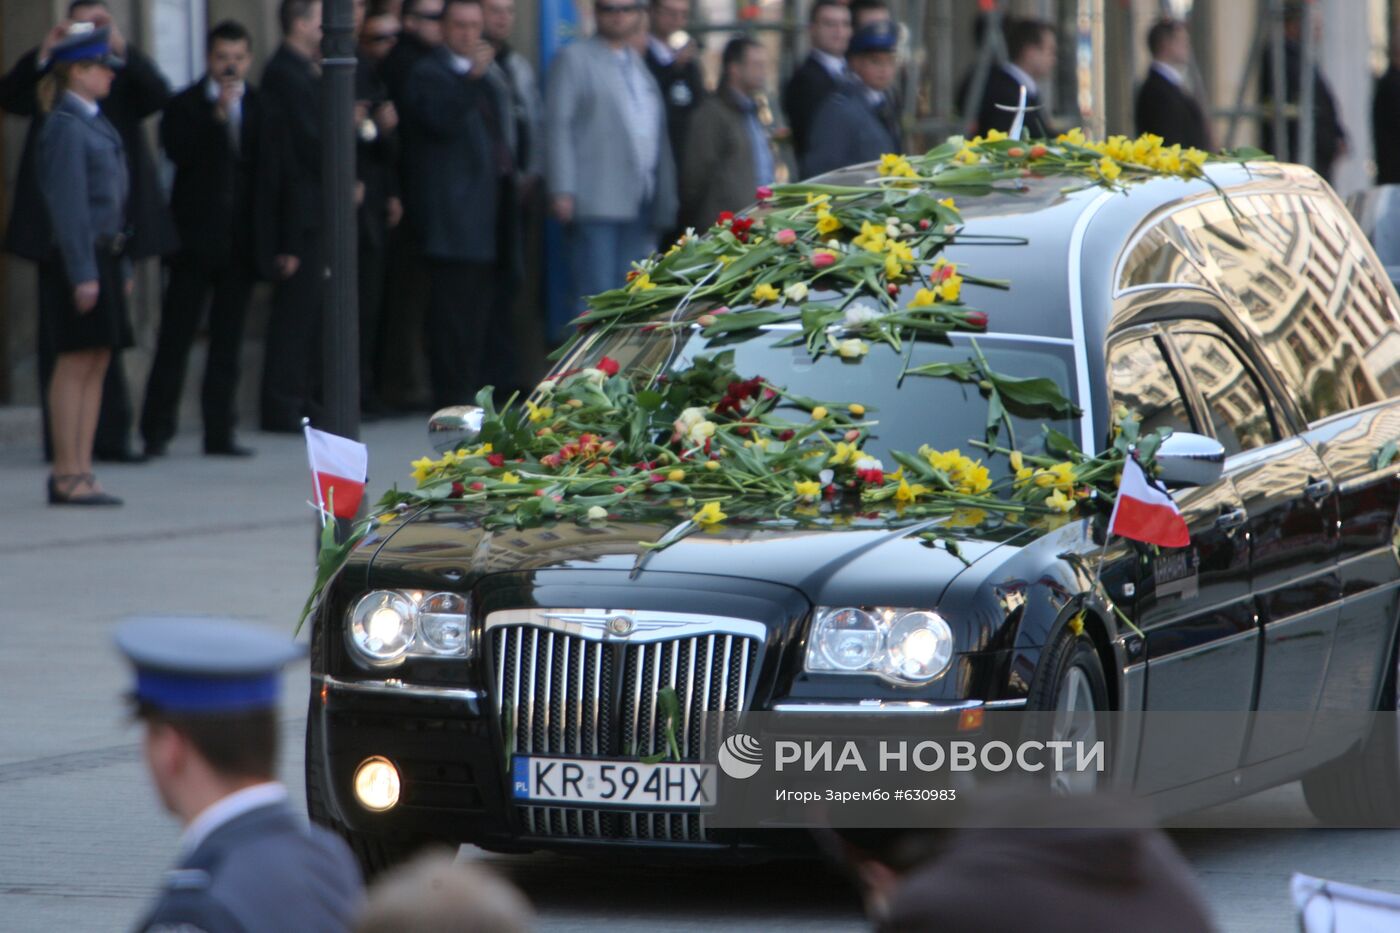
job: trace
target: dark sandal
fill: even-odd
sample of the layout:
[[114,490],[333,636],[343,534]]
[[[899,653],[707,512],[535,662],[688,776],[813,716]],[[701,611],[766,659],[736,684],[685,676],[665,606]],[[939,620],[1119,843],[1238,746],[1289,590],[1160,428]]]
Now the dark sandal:
[[116,506],[124,504],[121,499],[103,492],[91,492],[79,495],[73,491],[84,483],[92,484],[96,477],[90,473],[83,474],[51,474],[48,480],[48,503],[52,505]]

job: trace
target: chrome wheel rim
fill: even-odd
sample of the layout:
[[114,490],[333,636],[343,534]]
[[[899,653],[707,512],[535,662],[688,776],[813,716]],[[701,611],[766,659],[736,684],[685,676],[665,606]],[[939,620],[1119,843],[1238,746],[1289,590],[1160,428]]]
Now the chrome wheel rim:
[[1090,679],[1081,667],[1073,666],[1066,674],[1057,697],[1051,733],[1053,740],[1071,742],[1075,747],[1068,748],[1065,758],[1066,770],[1057,770],[1051,780],[1051,788],[1056,793],[1080,795],[1093,793],[1098,783],[1098,772],[1093,770],[1072,770],[1078,758],[1077,747],[1090,748],[1097,742],[1097,714]]

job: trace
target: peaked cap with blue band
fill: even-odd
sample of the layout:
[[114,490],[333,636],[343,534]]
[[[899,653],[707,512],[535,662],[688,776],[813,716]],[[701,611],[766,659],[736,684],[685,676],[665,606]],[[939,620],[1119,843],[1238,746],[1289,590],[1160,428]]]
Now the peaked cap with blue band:
[[224,714],[257,711],[277,707],[281,667],[304,654],[302,647],[290,639],[241,622],[216,618],[138,618],[119,625],[115,637],[117,647],[134,665],[136,676],[135,699],[142,704],[172,714]]
[[898,28],[892,21],[874,21],[863,27],[854,34],[849,44],[847,52],[848,55],[872,52],[891,52],[897,49],[899,37]]
[[78,23],[71,27],[68,34],[50,50],[49,57],[52,62],[73,63],[87,61],[95,61],[113,68],[123,67],[125,61],[110,52],[110,27],[80,28],[91,24]]

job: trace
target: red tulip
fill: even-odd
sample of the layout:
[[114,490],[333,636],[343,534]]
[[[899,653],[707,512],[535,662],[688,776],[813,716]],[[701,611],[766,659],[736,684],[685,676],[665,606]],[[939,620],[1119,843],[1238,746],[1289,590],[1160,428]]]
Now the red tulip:
[[765,185],[763,186],[759,186],[756,190],[756,199],[759,201],[765,201],[771,199],[774,193],[771,187]]
[[967,314],[966,319],[967,323],[975,327],[986,328],[988,321],[988,317],[985,312],[979,311],[972,311]]
[[835,264],[836,260],[835,254],[828,251],[819,251],[813,254],[811,261],[814,268],[820,269],[829,267]]
[[489,464],[494,467],[504,467],[505,459],[503,455],[498,453],[487,454],[486,458]]
[[595,367],[609,376],[617,375],[620,369],[620,364],[615,360],[609,357],[604,356]]
[[793,244],[797,239],[797,235],[794,229],[788,228],[784,228],[775,235],[775,240],[779,245],[788,246]]

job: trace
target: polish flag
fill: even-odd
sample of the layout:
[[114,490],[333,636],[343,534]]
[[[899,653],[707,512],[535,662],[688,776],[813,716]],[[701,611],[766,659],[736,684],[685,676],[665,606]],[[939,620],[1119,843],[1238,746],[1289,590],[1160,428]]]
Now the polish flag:
[[364,494],[367,477],[367,447],[361,443],[336,435],[317,430],[307,425],[305,429],[309,462],[315,484],[318,506],[324,514],[327,510],[327,502],[333,502],[335,517],[343,519],[353,519],[357,513]]
[[1139,541],[1165,547],[1186,547],[1190,542],[1188,527],[1178,508],[1168,493],[1148,480],[1137,460],[1129,458],[1125,463],[1115,504],[1110,520],[1109,533]]

